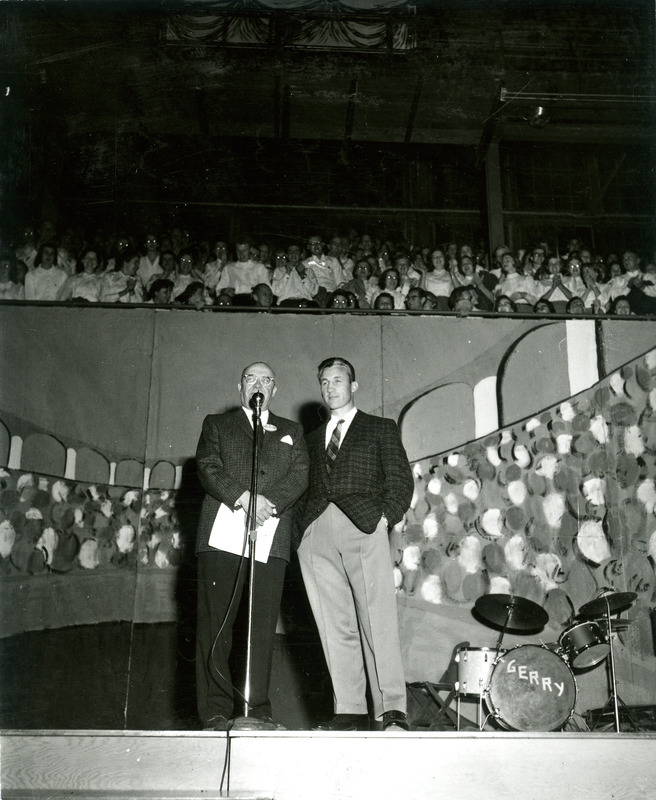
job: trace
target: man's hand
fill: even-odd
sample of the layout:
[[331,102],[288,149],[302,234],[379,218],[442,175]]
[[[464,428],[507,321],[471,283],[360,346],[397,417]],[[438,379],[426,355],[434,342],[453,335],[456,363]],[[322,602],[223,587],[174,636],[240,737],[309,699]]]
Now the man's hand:
[[277,511],[275,506],[268,499],[262,495],[258,494],[257,497],[255,513],[257,523],[259,527],[269,518],[276,515]]
[[[275,506],[264,496],[258,493],[255,506],[255,517],[258,526],[261,526],[269,518],[276,515],[277,511]],[[250,499],[250,491],[246,491],[239,497],[238,504],[248,513]]]

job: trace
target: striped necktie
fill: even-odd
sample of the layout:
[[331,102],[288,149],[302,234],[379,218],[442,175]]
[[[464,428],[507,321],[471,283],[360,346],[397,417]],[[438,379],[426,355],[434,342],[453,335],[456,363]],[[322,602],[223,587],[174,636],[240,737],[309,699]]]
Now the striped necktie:
[[341,430],[344,420],[340,419],[333,431],[326,450],[326,466],[328,474],[331,473],[338,453],[341,436]]

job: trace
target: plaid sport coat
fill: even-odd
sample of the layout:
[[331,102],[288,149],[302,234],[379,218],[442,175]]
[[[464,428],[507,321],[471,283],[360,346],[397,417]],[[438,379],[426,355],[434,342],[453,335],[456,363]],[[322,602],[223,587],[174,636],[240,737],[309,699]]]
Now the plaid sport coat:
[[301,534],[333,501],[359,529],[372,534],[383,513],[391,526],[400,521],[410,505],[414,489],[413,476],[397,425],[393,420],[370,415],[358,410],[343,439],[330,476],[326,468],[325,423],[306,437],[310,459],[310,482],[301,519]]
[[[232,509],[243,492],[251,487],[253,429],[244,411],[240,409],[226,414],[210,415],[205,418],[196,453],[196,463],[200,482],[206,492],[202,504],[196,540],[196,552],[215,550],[207,544],[215,517],[221,502]],[[269,555],[289,560],[292,524],[292,507],[305,490],[308,483],[308,455],[301,425],[269,412],[268,424],[277,430],[264,432],[260,457],[260,473],[258,477],[258,492],[275,505],[280,519]]]

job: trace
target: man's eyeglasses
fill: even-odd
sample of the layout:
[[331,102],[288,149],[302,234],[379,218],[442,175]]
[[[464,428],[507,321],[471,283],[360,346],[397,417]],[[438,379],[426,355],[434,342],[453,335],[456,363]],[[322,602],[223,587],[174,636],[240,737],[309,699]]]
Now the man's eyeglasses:
[[253,385],[259,380],[262,385],[266,387],[270,386],[276,380],[272,377],[266,376],[259,376],[252,374],[247,374],[242,377],[242,382],[248,385]]

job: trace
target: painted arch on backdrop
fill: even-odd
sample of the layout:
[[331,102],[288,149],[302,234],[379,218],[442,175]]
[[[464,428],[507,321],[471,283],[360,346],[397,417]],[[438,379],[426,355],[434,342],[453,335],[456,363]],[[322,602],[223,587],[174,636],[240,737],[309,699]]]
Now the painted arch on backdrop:
[[401,413],[399,421],[404,446],[411,462],[419,461],[458,446],[475,437],[475,419],[473,391],[467,383],[453,383],[436,387],[412,401]]

